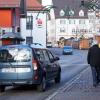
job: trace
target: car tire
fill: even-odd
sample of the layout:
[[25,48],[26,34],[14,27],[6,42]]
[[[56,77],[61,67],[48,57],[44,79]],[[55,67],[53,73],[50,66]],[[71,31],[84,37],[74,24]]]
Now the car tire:
[[0,92],[5,92],[5,86],[2,86],[1,84],[0,88]]
[[60,83],[61,79],[61,71],[59,69],[59,71],[56,78],[55,79],[55,83]]
[[37,87],[37,88],[39,92],[42,92],[46,90],[46,79],[47,78],[43,77],[41,82]]

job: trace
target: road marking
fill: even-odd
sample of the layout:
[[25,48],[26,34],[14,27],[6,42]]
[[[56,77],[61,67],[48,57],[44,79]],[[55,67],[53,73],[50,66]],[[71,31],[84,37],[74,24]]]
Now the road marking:
[[74,77],[69,81],[66,83],[65,84],[65,85],[57,89],[59,90],[56,91],[45,99],[46,100],[52,100],[52,98],[53,98],[59,93],[61,93],[65,91],[72,86],[72,84],[76,82],[81,76],[84,72],[88,70],[88,68],[84,69],[81,73],[80,71],[80,74],[79,74]]
[[87,66],[89,65],[85,63],[81,64],[70,64],[64,65],[66,64],[61,65],[61,68],[65,68],[68,67],[75,65],[73,66],[84,66],[82,65]]

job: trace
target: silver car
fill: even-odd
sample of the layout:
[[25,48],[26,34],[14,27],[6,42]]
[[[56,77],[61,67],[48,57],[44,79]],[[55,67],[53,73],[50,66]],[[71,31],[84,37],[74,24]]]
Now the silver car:
[[54,57],[52,53],[48,49],[44,48],[40,45],[39,46],[31,45],[9,45],[7,46],[2,46],[0,49],[0,92],[4,92],[5,91],[5,87],[8,86],[25,85],[37,85],[37,89],[40,91],[44,91],[46,88],[46,82],[53,79],[55,80],[55,83],[59,83],[60,82],[61,68],[58,62],[59,58],[60,57]]

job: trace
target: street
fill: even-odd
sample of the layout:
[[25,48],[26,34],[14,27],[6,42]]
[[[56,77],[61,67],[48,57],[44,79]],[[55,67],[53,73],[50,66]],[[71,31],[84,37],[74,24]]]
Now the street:
[[61,72],[61,83],[59,84],[55,84],[53,81],[48,83],[47,86],[47,90],[44,92],[38,92],[35,87],[31,86],[16,87],[12,88],[14,87],[10,87],[6,88],[6,91],[5,92],[0,94],[0,100],[44,100],[49,97],[49,95],[53,94],[58,89],[61,87],[63,87],[64,84],[68,82],[74,77],[81,72],[86,68],[87,68],[88,64],[87,66],[87,60],[86,62],[87,58],[86,59],[87,55],[87,50],[79,50],[75,49],[73,55],[62,55],[62,50],[59,48],[60,49],[54,48],[54,51],[52,47],[52,50],[55,54],[56,52],[56,55],[60,57],[59,63],[60,63],[62,71]]

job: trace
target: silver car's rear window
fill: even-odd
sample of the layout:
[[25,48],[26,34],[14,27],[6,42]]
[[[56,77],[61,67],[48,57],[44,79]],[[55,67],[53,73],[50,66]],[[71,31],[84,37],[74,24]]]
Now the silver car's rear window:
[[26,62],[31,60],[31,50],[28,48],[20,48],[10,47],[12,48],[8,47],[10,48],[4,48],[0,49],[0,62],[20,62],[18,61],[22,62]]

